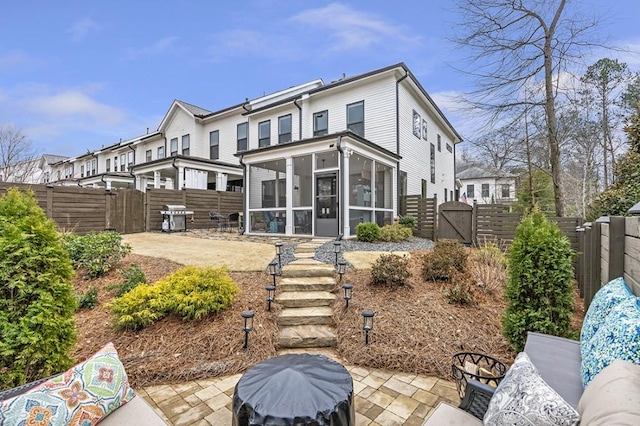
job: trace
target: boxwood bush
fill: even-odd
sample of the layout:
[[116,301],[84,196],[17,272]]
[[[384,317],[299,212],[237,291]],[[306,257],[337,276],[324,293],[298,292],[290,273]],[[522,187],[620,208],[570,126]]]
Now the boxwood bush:
[[371,222],[360,222],[356,227],[356,236],[359,241],[368,242],[376,242],[380,237],[380,227],[377,223]]
[[555,223],[549,222],[539,209],[535,208],[532,212],[523,218],[516,230],[516,234],[508,256],[508,277],[505,294],[507,301],[507,305],[502,321],[504,335],[516,351],[522,351],[526,340],[527,331],[534,331],[568,338],[571,334],[570,326],[573,310],[573,292],[572,288],[573,272],[572,262],[574,253],[567,238],[562,233]]
[[121,235],[115,232],[109,231],[97,232],[91,231],[85,235],[78,235],[74,233],[69,233],[65,235],[64,242],[75,267],[85,269],[89,277],[94,278],[102,276],[119,264],[122,259],[131,252],[131,247],[127,244],[123,244]]
[[76,335],[74,317],[76,302],[70,280],[73,274],[71,262],[53,222],[47,218],[44,212],[38,205],[32,192],[23,193],[15,189],[10,189],[0,199],[0,298],[0,389],[9,388],[66,370],[73,363],[69,354],[75,343]]
[[382,254],[373,264],[371,270],[371,284],[376,285],[389,285],[393,287],[396,287],[408,285],[411,275],[409,269],[409,259],[405,256],[400,256],[392,254]]
[[386,225],[380,228],[380,235],[379,240],[387,242],[393,242],[406,241],[412,238],[413,234],[411,228],[397,224],[391,225]]
[[455,240],[442,239],[437,241],[432,251],[425,254],[422,258],[422,274],[425,281],[438,281],[451,279],[454,272],[464,272],[467,262],[468,254],[464,247],[459,242]]

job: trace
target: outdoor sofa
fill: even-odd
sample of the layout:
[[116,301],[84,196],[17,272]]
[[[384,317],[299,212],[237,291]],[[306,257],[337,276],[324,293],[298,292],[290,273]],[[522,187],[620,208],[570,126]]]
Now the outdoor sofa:
[[529,331],[523,354],[519,354],[497,389],[475,380],[469,380],[464,396],[458,408],[443,403],[439,404],[423,425],[483,425],[502,425],[518,424],[601,425],[640,425],[640,297],[640,288],[630,288],[621,277],[605,285],[595,296],[586,315],[581,332],[581,341],[576,341]]

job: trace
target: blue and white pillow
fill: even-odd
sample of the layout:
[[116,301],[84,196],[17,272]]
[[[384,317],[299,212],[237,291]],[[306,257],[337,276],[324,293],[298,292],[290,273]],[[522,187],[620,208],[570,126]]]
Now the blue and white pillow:
[[603,369],[617,359],[629,361],[640,365],[640,299],[633,296],[615,305],[592,337],[582,345],[581,379],[584,387]]
[[627,285],[624,279],[621,277],[611,281],[604,286],[595,294],[584,319],[580,337],[581,345],[581,352],[583,357],[586,355],[584,349],[586,344],[596,333],[600,325],[604,323],[606,317],[612,310],[615,306],[621,302],[635,297]]

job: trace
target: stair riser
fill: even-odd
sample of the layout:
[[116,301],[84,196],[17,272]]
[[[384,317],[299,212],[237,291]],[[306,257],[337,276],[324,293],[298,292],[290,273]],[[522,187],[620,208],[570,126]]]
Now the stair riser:
[[315,253],[316,249],[316,247],[302,247],[298,246],[295,251],[296,255],[298,253]]
[[335,275],[333,269],[317,268],[305,268],[295,269],[284,269],[282,272],[282,277],[285,278],[313,277],[334,277]]
[[304,316],[298,317],[294,316],[290,317],[284,317],[280,316],[282,317],[278,317],[277,322],[279,326],[287,326],[310,325],[332,325],[333,321],[332,317],[328,316]]
[[281,299],[276,299],[276,303],[277,303],[284,308],[298,308],[307,307],[330,306],[334,300],[330,299]]
[[301,339],[286,338],[280,337],[278,344],[280,348],[302,348],[325,347],[336,347],[336,339],[333,337],[321,337]]
[[335,286],[332,284],[324,284],[320,283],[316,284],[291,284],[282,284],[278,286],[278,290],[283,292],[302,291],[306,292],[311,291],[326,291],[331,292]]

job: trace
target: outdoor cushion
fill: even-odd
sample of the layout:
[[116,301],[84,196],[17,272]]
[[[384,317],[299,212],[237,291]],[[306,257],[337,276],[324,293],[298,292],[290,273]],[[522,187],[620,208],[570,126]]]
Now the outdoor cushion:
[[582,424],[593,426],[606,425],[632,426],[640,425],[640,366],[627,361],[615,360],[598,374],[587,387],[580,401],[578,410],[580,414]]
[[616,359],[620,359],[630,361],[636,364],[640,364],[640,299],[633,297],[621,302],[613,308],[595,334],[586,344],[583,351],[583,355],[580,372],[584,388],[586,388],[590,381],[603,369]]
[[484,417],[484,425],[491,426],[509,426],[517,424],[528,425],[553,425],[566,426],[577,425],[579,420],[578,413],[551,387],[543,380],[525,352],[521,352],[516,358],[513,364],[497,388],[490,402]]
[[483,422],[470,414],[460,409],[454,407],[443,402],[440,402],[436,408],[432,411],[423,424],[423,426],[440,426],[444,425],[451,426],[481,426]]
[[572,407],[576,408],[584,390],[579,372],[581,364],[580,342],[568,339],[529,331],[524,350],[544,381],[550,386]]
[[598,328],[606,317],[617,304],[634,296],[623,278],[619,277],[611,281],[604,286],[595,294],[584,319],[580,339],[582,343],[583,355],[584,357],[584,348],[586,344],[593,336],[597,332]]
[[69,425],[94,425],[107,415],[132,399],[135,394],[129,386],[127,376],[112,343],[109,343],[85,362],[78,364],[65,372],[48,380],[24,393],[0,402],[0,425],[34,424]]

